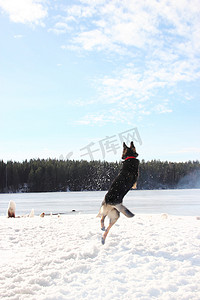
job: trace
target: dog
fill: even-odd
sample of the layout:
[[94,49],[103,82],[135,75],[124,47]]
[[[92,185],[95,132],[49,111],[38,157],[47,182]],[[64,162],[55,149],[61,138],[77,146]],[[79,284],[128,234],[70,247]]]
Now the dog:
[[33,218],[34,216],[34,209],[31,210],[30,214],[20,216],[16,216],[16,204],[15,202],[11,200],[12,201],[9,201],[7,212],[7,217],[10,218],[15,218],[28,217]]
[[8,218],[15,218],[16,205],[14,201],[10,201],[8,207],[7,214]]
[[[131,188],[136,188],[138,176],[139,160],[136,158],[138,154],[135,147],[132,141],[129,148],[124,142],[123,145],[123,151],[122,153],[123,165],[121,170],[117,177],[115,178],[106,194],[97,217],[101,217],[101,230],[105,231],[103,235],[101,240],[102,244],[105,244],[105,240],[110,229],[116,222],[120,216],[120,212],[124,214],[126,217],[130,218],[135,215],[122,204],[124,196],[126,195]],[[109,225],[106,229],[104,223],[106,216],[110,218]]]

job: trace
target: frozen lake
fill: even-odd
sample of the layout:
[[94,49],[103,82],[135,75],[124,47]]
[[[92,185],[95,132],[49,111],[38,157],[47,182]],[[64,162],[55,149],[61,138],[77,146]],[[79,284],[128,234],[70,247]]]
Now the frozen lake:
[[[6,215],[6,213],[9,201],[12,200],[16,202],[16,215],[28,214],[33,207],[36,216],[43,212],[47,213],[72,213],[72,210],[76,210],[76,212],[85,213],[97,213],[106,192],[104,191],[100,191],[98,192],[67,192],[45,193],[35,193],[13,194],[0,194],[0,216]],[[124,204],[136,214],[150,214],[167,213],[173,215],[195,216],[200,215],[200,189],[185,189],[181,190],[159,190],[131,191],[124,197]]]

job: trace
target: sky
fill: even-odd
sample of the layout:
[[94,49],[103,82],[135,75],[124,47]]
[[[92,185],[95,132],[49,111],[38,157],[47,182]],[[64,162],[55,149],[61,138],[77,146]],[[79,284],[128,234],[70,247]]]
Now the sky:
[[129,145],[130,141],[134,141],[140,159],[146,161],[154,159],[164,161],[181,162],[200,159],[200,12],[200,0],[140,0],[82,0],[78,1],[64,0],[0,0],[0,105],[1,109],[0,128],[0,160],[20,161],[39,158],[76,159],[120,161],[123,140]]

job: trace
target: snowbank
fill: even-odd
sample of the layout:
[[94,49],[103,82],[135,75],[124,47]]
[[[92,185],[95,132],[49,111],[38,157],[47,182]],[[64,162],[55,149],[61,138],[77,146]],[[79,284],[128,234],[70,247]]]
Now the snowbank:
[[33,299],[38,300],[43,299],[54,300],[69,299],[73,300],[80,299],[139,299],[143,300],[154,299],[183,300],[200,299],[200,220],[195,217],[180,217],[164,215],[138,215],[132,219],[127,219],[123,215],[111,230],[107,238],[105,246],[101,245],[101,233],[99,221],[94,215],[73,214],[59,217],[51,216],[28,218],[10,219],[0,216],[0,294],[2,299]]

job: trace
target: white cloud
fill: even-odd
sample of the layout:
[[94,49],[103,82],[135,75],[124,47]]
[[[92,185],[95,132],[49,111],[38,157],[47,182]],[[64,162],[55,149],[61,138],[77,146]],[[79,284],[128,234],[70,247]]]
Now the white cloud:
[[108,122],[107,118],[108,117],[103,114],[103,113],[101,114],[90,114],[86,115],[80,120],[75,123],[83,125],[93,124],[97,124],[95,123],[102,124],[106,124],[104,123]]
[[54,26],[54,28],[52,28],[48,29],[48,32],[52,32],[59,35],[60,34],[64,34],[69,31],[71,31],[71,27],[65,22],[57,22]]
[[179,82],[186,81],[192,81],[200,77],[199,74],[194,72],[194,68],[187,62],[181,62],[173,61],[169,66],[167,61],[167,63],[163,61],[158,62],[154,61],[146,64],[146,68],[143,70],[139,69],[133,65],[123,69],[123,70],[116,72],[115,71],[116,75],[110,76],[106,76],[100,80],[98,80],[96,84],[104,99],[107,99],[107,102],[111,103],[115,103],[127,98],[132,98],[133,101],[141,102],[147,101],[153,96],[157,95],[157,92],[161,89],[170,88],[172,92],[174,86]]
[[[78,24],[80,22],[79,31],[76,31],[72,43],[78,45],[82,48],[88,50],[88,43],[89,40],[91,45],[90,50],[95,50],[97,46],[102,49],[109,49],[113,51],[117,51],[119,45],[142,47],[146,44],[146,37],[147,33],[156,31],[151,15],[147,13],[139,7],[137,11],[137,7],[130,7],[127,9],[125,1],[116,3],[115,1],[105,2],[107,1],[101,1],[100,5],[94,1],[89,3],[86,7],[85,4],[77,5],[72,6],[66,10],[68,17],[72,15]],[[96,42],[96,37],[93,33],[97,30],[98,34],[105,38],[100,39],[98,45]],[[87,23],[83,27],[81,21],[87,20]],[[87,30],[90,28],[96,26],[96,30]]]
[[[197,81],[200,77],[200,64],[199,60],[200,46],[200,9],[199,0],[194,0],[191,4],[191,0],[165,0],[161,1],[155,0],[139,1],[135,0],[131,1],[127,0],[121,1],[109,0],[111,1],[90,1],[82,0],[78,4],[70,6],[66,10],[67,17],[75,24],[73,34],[67,45],[61,47],[64,49],[70,49],[73,51],[100,51],[104,53],[110,51],[114,60],[118,60],[119,54],[125,58],[126,62],[123,66],[119,64],[119,68],[114,70],[113,73],[96,80],[96,88],[99,93],[95,103],[113,104],[114,108],[105,113],[106,117],[105,116],[100,119],[93,115],[90,115],[85,118],[90,121],[100,122],[104,119],[111,121],[118,117],[119,119],[123,120],[123,113],[119,116],[118,109],[125,109],[127,115],[126,103],[132,103],[131,113],[136,113],[142,115],[147,115],[153,113],[168,113],[172,112],[170,101],[166,102],[166,97],[176,92],[177,85],[181,83]],[[139,107],[139,103],[143,103],[143,108]]]
[[[115,70],[113,74],[104,76],[100,79],[96,79],[94,83],[98,92],[98,97],[93,101],[99,104],[99,108],[106,103],[106,110],[96,114],[91,114],[84,116],[79,123],[86,124],[101,124],[109,122],[127,122],[127,120],[140,119],[151,114],[163,114],[172,112],[172,100],[166,100],[166,96],[171,99],[177,88],[177,84],[181,82],[189,82],[199,78],[199,73],[195,71],[195,63],[194,66],[188,62],[176,60],[176,56],[172,54],[169,58],[169,62],[165,56],[163,61],[151,61],[145,65],[144,70],[140,69],[133,64],[128,64],[126,68]],[[188,99],[188,93],[185,94],[185,99]],[[85,105],[87,105],[89,101],[86,101]],[[183,100],[181,96],[181,101]]]
[[165,104],[159,104],[155,105],[154,109],[157,113],[161,114],[166,113],[171,113],[172,111],[173,110],[167,107],[167,103],[163,103]]
[[20,39],[23,38],[23,35],[21,35],[17,34],[19,35],[14,35],[15,40],[16,39]]
[[91,27],[96,29],[106,38],[107,44],[104,39],[102,40],[101,49],[109,49],[112,44],[112,51],[115,51],[116,46],[120,44],[126,47],[133,46],[142,49],[165,45],[174,46],[175,42],[174,37],[178,37],[185,39],[184,42],[191,39],[195,44],[194,49],[199,42],[196,38],[199,31],[199,17],[200,7],[197,0],[192,1],[188,0],[175,1],[171,0],[156,1],[158,0],[144,1],[127,1],[129,0],[119,1],[112,0],[108,1],[80,1],[79,4],[67,6],[66,11],[67,17],[73,17],[75,21],[80,27],[76,28],[71,42],[84,49],[88,49],[87,44],[90,39],[90,49],[96,50],[95,36],[91,34]]
[[39,25],[37,24],[43,25],[42,21],[47,15],[47,9],[45,5],[46,1],[42,0],[0,0],[0,8],[9,15],[10,20],[15,23],[32,24]]
[[108,37],[99,30],[92,30],[90,31],[81,33],[78,37],[74,39],[75,41],[75,43],[81,44],[84,50],[89,50],[89,51],[94,49],[94,46],[97,50],[101,50],[106,47],[104,45],[107,47],[109,47],[109,41]]
[[[193,82],[200,78],[200,63],[199,59],[200,47],[200,9],[199,0],[144,0],[125,0],[121,1],[111,0],[78,0],[75,5],[73,1],[58,1],[51,3],[51,24],[48,31],[63,37],[61,49],[76,51],[82,54],[94,52],[103,53],[105,58],[108,53],[112,55],[112,59],[118,63],[120,57],[119,66],[111,73],[91,81],[97,92],[97,99],[80,100],[79,105],[95,104],[107,104],[107,111],[102,110],[100,114],[89,114],[80,121],[85,124],[91,123],[114,122],[118,120],[124,121],[130,116],[144,116],[153,113],[171,113],[171,103],[165,99],[170,99],[169,93],[174,94],[178,84]],[[47,16],[47,0],[0,0],[0,6],[9,16],[11,21],[16,22],[36,24],[42,24]],[[188,92],[184,97],[188,99]]]

